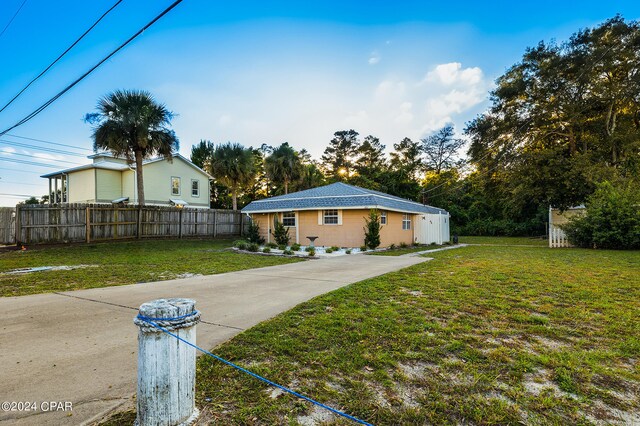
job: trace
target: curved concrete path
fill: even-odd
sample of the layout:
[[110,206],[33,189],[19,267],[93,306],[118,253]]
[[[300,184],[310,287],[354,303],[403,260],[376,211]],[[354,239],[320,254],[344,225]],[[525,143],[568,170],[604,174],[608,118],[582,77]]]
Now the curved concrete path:
[[203,321],[198,327],[197,336],[199,346],[210,348],[229,339],[243,330],[285,311],[306,300],[354,282],[401,269],[428,260],[420,257],[403,257],[352,255],[201,277],[60,293],[4,298],[0,298],[0,401],[70,401],[73,405],[73,412],[0,412],[0,424],[35,425],[86,424],[101,418],[104,414],[131,400],[136,384],[137,330],[132,321],[140,304],[157,298],[184,297],[195,299]]

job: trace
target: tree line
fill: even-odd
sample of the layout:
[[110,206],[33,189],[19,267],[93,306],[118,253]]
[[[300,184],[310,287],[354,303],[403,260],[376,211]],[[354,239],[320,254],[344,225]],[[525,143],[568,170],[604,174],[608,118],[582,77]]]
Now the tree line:
[[[521,59],[497,79],[495,89],[490,92],[490,107],[474,119],[457,135],[451,124],[420,140],[404,138],[392,144],[387,155],[386,146],[374,135],[362,136],[353,129],[336,131],[319,159],[313,159],[305,149],[297,149],[286,142],[276,146],[246,147],[232,142],[217,144],[204,139],[192,147],[191,161],[212,175],[211,207],[238,209],[253,200],[279,195],[341,181],[447,209],[452,214],[453,232],[471,235],[544,235],[549,206],[564,208],[585,203],[605,181],[612,188],[639,188],[640,158],[640,24],[617,16],[594,28],[581,29],[564,42],[543,42],[526,50]],[[140,164],[143,159],[153,155],[169,156],[178,149],[178,140],[169,126],[173,114],[146,91],[117,91],[100,100],[97,112],[87,115],[86,120],[94,126],[94,148],[109,150],[137,164],[139,201],[144,202],[144,187]]]

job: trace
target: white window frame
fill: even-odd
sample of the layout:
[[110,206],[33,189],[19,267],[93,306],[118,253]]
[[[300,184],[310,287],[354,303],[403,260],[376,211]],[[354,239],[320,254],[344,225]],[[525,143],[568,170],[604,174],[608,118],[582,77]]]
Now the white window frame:
[[[195,179],[191,179],[191,196],[195,198],[199,198],[200,196],[200,189],[199,180]],[[193,186],[195,182],[196,184],[196,192],[194,195],[194,188]]]
[[[323,210],[323,217],[322,221],[323,225],[339,225],[339,213],[338,209],[325,209],[327,210]],[[331,218],[331,222],[327,222],[327,218]],[[328,212],[332,212],[331,213],[335,212],[335,214],[327,214]],[[335,223],[333,223],[333,218],[335,218]]]
[[[294,212],[284,212],[282,215],[282,222],[285,227],[296,227],[296,213]],[[293,225],[289,224],[289,225],[284,221],[286,220],[290,220],[293,219]],[[286,217],[285,219],[285,215],[293,215],[293,217]]]
[[387,212],[385,211],[381,211],[380,214],[380,221],[381,225],[386,225],[387,223]]
[[411,230],[411,216],[408,214],[403,214],[402,223],[402,230]]
[[[181,195],[181,178],[176,176],[171,176],[170,185],[170,189],[172,197],[173,196],[177,196]],[[177,190],[178,188],[178,192],[176,193],[174,193],[174,187],[173,182],[174,184],[174,179],[176,179],[178,183]]]

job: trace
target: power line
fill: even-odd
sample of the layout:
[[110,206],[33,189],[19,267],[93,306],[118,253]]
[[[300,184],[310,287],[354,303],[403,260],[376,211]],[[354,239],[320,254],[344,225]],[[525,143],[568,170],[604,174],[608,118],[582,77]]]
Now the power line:
[[118,0],[114,5],[101,15],[97,21],[96,21],[75,41],[60,55],[39,74],[34,78],[23,88],[8,102],[0,109],[0,113],[3,111],[11,104],[25,91],[36,81],[45,74],[61,59],[74,47],[105,17],[124,0]]
[[19,142],[8,141],[0,138],[0,144],[20,147],[25,148],[33,149],[38,151],[55,153],[86,158],[85,155],[57,149],[51,148],[47,148],[34,145],[18,143]]
[[45,184],[22,183],[24,182],[7,181],[5,180],[0,178],[0,184],[5,183],[16,184],[21,185],[38,186],[42,186]]
[[0,170],[10,171],[16,173],[27,173],[31,174],[32,172],[28,170],[20,169],[16,169],[6,168],[0,167]]
[[15,13],[6,25],[0,34],[0,38],[3,36],[6,31],[10,26],[25,4],[27,0],[23,0],[23,1]]
[[42,105],[12,126],[0,132],[0,137],[4,135],[15,128],[20,126],[32,119],[72,88],[89,75],[105,62],[125,47],[141,34],[174,8],[184,0],[177,0],[138,31],[132,36],[86,72],[65,88]]
[[4,136],[8,136],[21,139],[39,142],[66,147],[76,149],[78,150],[91,151],[90,149],[75,146],[71,145],[54,142],[46,140],[39,139],[21,136],[20,136],[13,134],[8,133]]
[[30,198],[33,196],[31,195],[18,194],[4,193],[0,193],[0,196],[5,196],[21,198]]
[[0,158],[0,161],[5,161],[9,162],[16,163],[31,165],[39,167],[53,168],[57,168],[61,166],[36,162],[17,159],[14,159]]
[[[63,163],[65,163],[78,166],[80,165],[79,163],[62,160],[51,158],[40,158],[36,157],[34,158],[39,159],[58,162]],[[12,155],[25,157],[32,158],[35,156],[32,155],[12,152],[10,153],[6,153]]]

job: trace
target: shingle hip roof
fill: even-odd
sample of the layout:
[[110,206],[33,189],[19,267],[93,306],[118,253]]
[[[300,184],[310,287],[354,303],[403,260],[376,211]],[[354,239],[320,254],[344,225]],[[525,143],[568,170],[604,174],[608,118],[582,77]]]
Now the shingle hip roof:
[[385,209],[410,213],[416,213],[447,214],[445,210],[430,206],[380,192],[362,188],[339,182],[334,184],[251,202],[248,206],[242,209],[242,213],[255,213],[283,211],[326,209],[336,208],[340,209],[371,208]]

